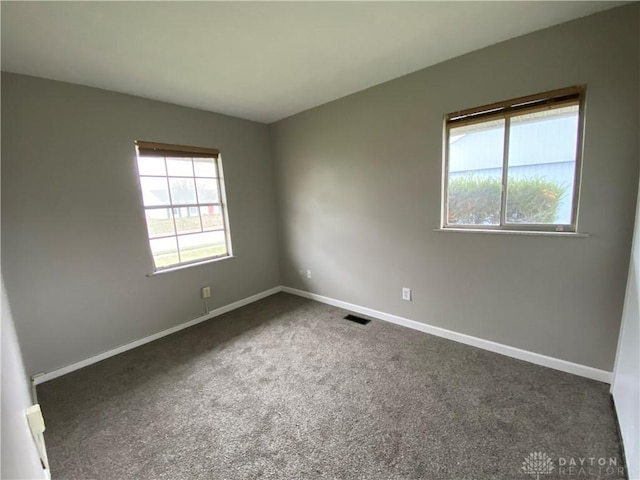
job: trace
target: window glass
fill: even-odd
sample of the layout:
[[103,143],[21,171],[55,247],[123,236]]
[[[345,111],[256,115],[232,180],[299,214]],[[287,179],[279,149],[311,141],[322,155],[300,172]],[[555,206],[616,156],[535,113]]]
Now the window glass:
[[487,225],[499,225],[500,221],[504,134],[504,119],[451,129],[449,135],[448,211],[448,224]]
[[443,227],[525,230],[576,231],[577,216],[578,183],[580,168],[580,133],[584,87],[569,87],[563,89],[452,113],[447,116],[445,124],[447,143],[445,151]]
[[578,105],[516,116],[511,117],[508,164],[508,175],[506,203],[506,222],[530,224],[571,224],[572,193],[574,188],[578,126]]
[[198,156],[194,158],[182,153],[182,146],[176,156],[177,146],[147,142],[137,142],[139,151],[147,152],[136,157],[149,244],[155,271],[230,255],[230,239],[224,199],[224,182],[218,174],[221,170],[221,160],[218,153],[212,152],[212,158],[202,158],[202,149],[197,149]]

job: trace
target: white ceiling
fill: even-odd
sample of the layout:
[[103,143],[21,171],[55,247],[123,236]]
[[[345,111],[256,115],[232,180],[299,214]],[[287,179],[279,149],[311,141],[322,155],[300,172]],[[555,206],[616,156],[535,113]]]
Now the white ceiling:
[[1,1],[2,70],[76,83],[227,114],[268,123],[442,61],[507,39],[626,3],[593,1],[543,2],[201,2],[13,2]]

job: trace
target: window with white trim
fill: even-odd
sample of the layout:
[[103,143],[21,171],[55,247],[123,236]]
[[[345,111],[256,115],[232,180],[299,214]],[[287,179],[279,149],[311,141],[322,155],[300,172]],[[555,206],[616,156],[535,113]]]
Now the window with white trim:
[[137,165],[143,206],[146,219],[149,244],[155,272],[185,265],[195,264],[232,255],[228,223],[222,165],[220,152],[214,149],[148,142],[136,141]]
[[443,183],[443,213],[442,228],[576,232],[579,193],[584,93],[584,87],[570,87],[449,114],[445,120],[445,153]]

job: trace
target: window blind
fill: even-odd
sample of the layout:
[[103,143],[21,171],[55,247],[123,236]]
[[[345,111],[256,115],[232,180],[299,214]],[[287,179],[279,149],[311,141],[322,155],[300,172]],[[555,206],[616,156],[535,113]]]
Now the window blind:
[[166,157],[183,158],[187,157],[196,158],[218,158],[220,153],[218,149],[177,145],[161,143],[141,141],[135,141],[139,156],[150,157]]
[[483,106],[450,113],[446,117],[446,122],[447,126],[460,126],[477,122],[500,118],[515,114],[530,113],[568,105],[574,105],[579,103],[584,91],[584,86],[574,86],[534,95],[527,96]]

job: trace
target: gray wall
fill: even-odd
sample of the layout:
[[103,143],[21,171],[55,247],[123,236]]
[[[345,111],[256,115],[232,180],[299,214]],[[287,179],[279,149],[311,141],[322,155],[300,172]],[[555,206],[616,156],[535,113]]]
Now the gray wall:
[[44,479],[45,475],[25,416],[25,409],[32,405],[28,378],[25,372],[22,358],[15,330],[10,307],[7,299],[3,279],[1,287],[1,315],[2,319],[1,352],[1,396],[0,400],[1,414],[1,439],[0,478],[7,479]]
[[[49,371],[195,318],[204,311],[199,287],[211,284],[213,309],[278,285],[279,274],[273,179],[268,127],[259,123],[75,85],[12,74],[2,74],[2,268],[28,373]],[[220,148],[225,172],[233,250],[236,258],[146,278],[152,267],[134,161],[135,139]]]
[[[638,174],[639,7],[636,3],[515,39],[437,65],[285,119],[271,126],[276,161],[281,242],[281,268],[284,284],[493,341],[606,370],[612,369],[622,308],[632,234]],[[434,232],[440,221],[443,116],[448,112],[576,84],[588,84],[582,189],[578,229],[591,235],[587,239]],[[402,286],[413,287],[413,303],[401,301]],[[301,277],[299,269],[312,269],[312,280]]]
[[[13,74],[2,74],[2,266],[28,373],[49,371],[181,323],[201,314],[200,286],[212,285],[213,307],[224,305],[282,283],[490,340],[608,370],[612,368],[628,264],[638,172],[638,5],[634,4],[505,42],[452,60],[286,119],[271,126],[105,91]],[[580,229],[592,235],[586,239],[439,233],[442,150],[442,117],[447,112],[570,85],[588,83],[587,114]],[[216,147],[223,152],[235,259],[146,278],[152,268],[135,172],[133,143],[135,139]],[[277,160],[275,167],[280,232],[276,231],[271,145]],[[414,288],[414,302],[401,301],[400,287]],[[310,268],[314,278],[303,278],[298,270]]]

